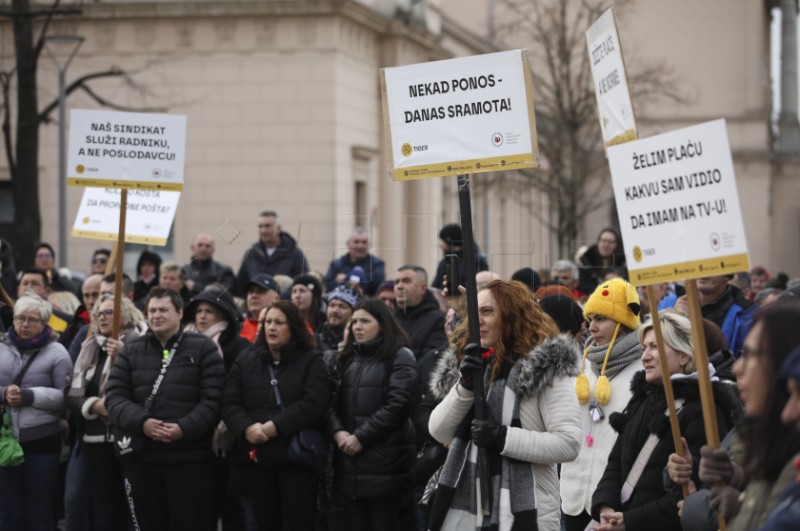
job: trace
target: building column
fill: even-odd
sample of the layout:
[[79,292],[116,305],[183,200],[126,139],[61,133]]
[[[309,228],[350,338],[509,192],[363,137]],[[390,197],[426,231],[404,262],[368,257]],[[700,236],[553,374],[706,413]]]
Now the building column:
[[796,0],[781,0],[780,4],[782,16],[781,31],[781,107],[778,121],[779,131],[777,146],[778,153],[784,155],[792,154],[796,155],[800,153],[800,124],[798,120],[798,81],[797,72],[798,68],[797,49],[797,5]]

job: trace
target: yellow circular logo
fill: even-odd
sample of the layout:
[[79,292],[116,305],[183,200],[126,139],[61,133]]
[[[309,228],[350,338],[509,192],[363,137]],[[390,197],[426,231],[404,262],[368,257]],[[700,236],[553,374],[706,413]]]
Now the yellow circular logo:
[[84,173],[85,169],[85,167],[81,164],[80,164],[76,166],[76,171],[79,175],[80,174]]
[[413,148],[412,150],[412,145],[409,143],[405,143],[401,146],[401,150],[402,154],[406,157],[408,157],[412,154]]
[[642,261],[643,255],[641,248],[637,245],[633,247],[633,256],[636,262],[639,263]]
[[88,217],[84,217],[82,220],[83,224],[89,224],[90,222],[90,218]]

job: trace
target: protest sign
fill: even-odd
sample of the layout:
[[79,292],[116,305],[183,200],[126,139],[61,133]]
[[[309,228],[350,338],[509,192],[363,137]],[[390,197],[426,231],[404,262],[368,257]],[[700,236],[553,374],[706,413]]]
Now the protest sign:
[[733,273],[749,270],[749,260],[725,121],[717,120],[664,134],[610,147],[608,155],[630,280],[635,286]]
[[119,112],[75,109],[71,111],[68,159],[68,184],[74,186],[181,191],[183,186],[186,127],[186,116],[159,114]]
[[[152,190],[129,190],[127,200],[127,213],[125,225],[125,242],[132,243],[166,246],[181,192]],[[86,188],[73,227],[72,236],[84,238],[107,240],[117,240],[118,225],[120,213],[121,190],[113,188]]]
[[624,64],[622,50],[614,18],[613,9],[609,8],[586,32],[586,37],[592,74],[594,79],[599,118],[605,147],[634,140],[638,137],[633,109]]
[[390,173],[394,180],[407,180],[450,175],[530,168],[539,166],[538,142],[536,134],[531,77],[526,50],[514,50],[497,53],[381,69],[381,88],[385,129],[386,149]]

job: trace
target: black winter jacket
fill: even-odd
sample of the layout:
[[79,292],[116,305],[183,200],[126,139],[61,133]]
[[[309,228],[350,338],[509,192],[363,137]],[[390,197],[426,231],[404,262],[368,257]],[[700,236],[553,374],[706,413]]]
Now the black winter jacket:
[[444,329],[445,314],[439,309],[439,304],[431,292],[427,291],[422,301],[416,306],[404,310],[399,307],[395,308],[395,316],[398,322],[411,338],[412,343],[410,347],[415,357],[419,361],[423,355],[447,345],[447,339]]
[[163,462],[176,463],[206,460],[212,457],[211,449],[212,435],[220,417],[219,413],[224,377],[223,362],[213,341],[202,335],[188,332],[184,333],[160,387],[150,413],[144,408],[144,404],[161,369],[164,349],[171,349],[175,341],[181,336],[181,331],[163,347],[150,330],[145,335],[124,345],[109,375],[106,393],[106,404],[112,424],[128,431],[141,434],[146,419],[153,418],[180,424],[184,438],[168,443],[157,442],[145,437],[145,452],[135,460],[154,463]]
[[241,296],[245,295],[245,285],[258,274],[265,273],[272,275],[285,275],[294,277],[308,272],[308,263],[301,249],[297,247],[295,239],[283,231],[280,236],[281,240],[279,245],[270,257],[267,253],[263,244],[259,241],[252,245],[246,252],[237,275],[234,294]]
[[322,428],[322,421],[331,401],[331,384],[320,354],[313,351],[301,351],[291,342],[281,349],[281,362],[274,368],[284,410],[278,406],[274,396],[267,364],[271,362],[271,354],[260,350],[251,349],[244,352],[238,357],[227,377],[223,400],[223,418],[228,428],[235,436],[234,459],[240,462],[247,460],[251,446],[245,437],[245,429],[256,422],[263,423],[272,420],[276,425],[278,437],[256,446],[258,465],[288,465],[288,447],[291,436],[305,428]]
[[415,433],[411,417],[419,395],[417,365],[410,350],[402,347],[390,361],[379,360],[374,355],[380,338],[373,342],[356,346],[356,352],[339,366],[340,383],[334,391],[331,405],[327,417],[328,430],[330,434],[343,430],[355,435],[364,448],[358,455],[349,456],[337,450],[334,458],[335,486],[339,493],[353,499],[396,496],[411,486],[409,472],[415,458]]
[[[669,531],[681,528],[676,505],[680,498],[665,490],[662,475],[669,456],[674,450],[668,417],[665,413],[667,407],[663,386],[646,383],[644,371],[634,374],[631,384],[632,397],[624,411],[610,415],[609,421],[619,435],[609,456],[606,470],[595,491],[592,500],[592,515],[598,522],[600,508],[605,505],[622,512],[626,529],[646,529],[650,531]],[[706,441],[699,388],[696,380],[680,379],[672,382],[675,398],[684,400],[684,404],[678,415],[681,435],[685,438],[695,463],[699,463],[699,449]],[[715,382],[713,387],[717,412],[717,422],[721,439],[734,426],[741,413],[741,407],[727,384]],[[658,435],[659,440],[646,465],[628,502],[621,505],[620,491],[642,447],[651,433]],[[694,477],[695,484],[699,484],[699,478]]]

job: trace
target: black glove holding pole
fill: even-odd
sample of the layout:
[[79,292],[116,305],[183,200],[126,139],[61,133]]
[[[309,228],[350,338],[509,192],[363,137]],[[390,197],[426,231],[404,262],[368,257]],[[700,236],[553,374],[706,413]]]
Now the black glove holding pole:
[[471,437],[472,441],[475,445],[500,452],[502,451],[505,445],[507,426],[497,424],[493,421],[489,420],[481,420],[473,419],[471,425]]
[[473,375],[478,371],[483,374],[485,363],[482,356],[484,349],[478,344],[472,343],[465,346],[465,355],[460,365],[461,378],[459,383],[465,388],[469,390],[473,390]]

